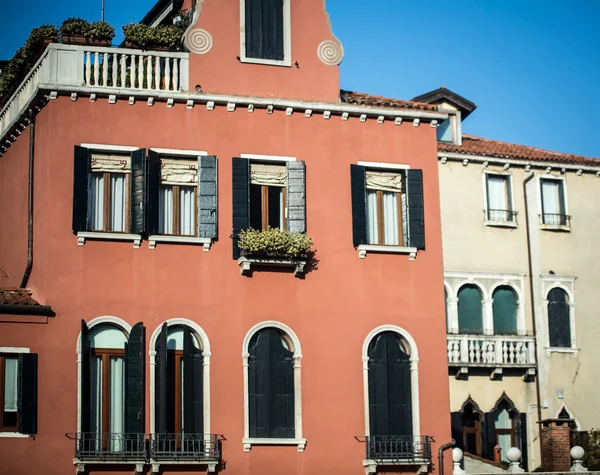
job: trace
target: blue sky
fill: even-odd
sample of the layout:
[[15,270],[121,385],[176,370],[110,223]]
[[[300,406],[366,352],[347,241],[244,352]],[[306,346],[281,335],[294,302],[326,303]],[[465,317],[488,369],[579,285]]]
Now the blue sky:
[[[600,141],[596,139],[596,116],[600,110],[600,97],[595,88],[600,82],[600,0],[328,0],[327,4],[335,33],[345,46],[345,58],[341,68],[341,88],[374,94],[408,99],[443,85],[477,104],[479,108],[465,121],[464,131],[471,134],[565,152],[600,157]],[[0,58],[8,59],[25,40],[31,28],[44,23],[60,24],[65,17],[80,16],[91,21],[100,19],[101,0],[31,0],[25,3],[2,0],[0,6]],[[155,0],[106,0],[106,21],[114,25],[120,34],[120,25],[140,20]]]

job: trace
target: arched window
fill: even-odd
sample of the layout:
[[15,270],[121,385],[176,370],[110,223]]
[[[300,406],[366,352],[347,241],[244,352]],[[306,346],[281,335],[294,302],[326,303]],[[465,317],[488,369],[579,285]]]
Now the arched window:
[[513,335],[517,333],[517,308],[515,291],[507,286],[500,286],[493,293],[493,315],[494,333],[502,335]]
[[566,292],[560,288],[553,288],[548,294],[548,315],[549,341],[550,347],[567,348],[571,348],[571,332],[570,311],[569,298]]
[[[81,435],[79,439],[78,451],[89,454],[91,452],[98,454],[126,451],[137,452],[143,450],[144,416],[144,391],[143,326],[140,322],[131,329],[127,324],[113,317],[103,317],[91,321],[89,327],[82,319],[80,339],[78,350],[80,354],[80,377],[79,426]],[[126,441],[125,433],[129,437]]]
[[518,414],[506,399],[502,399],[498,404],[494,411],[496,443],[501,449],[501,460],[508,463],[507,453],[509,448],[517,445],[516,429],[518,418]]
[[462,410],[462,414],[460,414],[462,426],[462,441],[464,449],[467,452],[474,455],[481,456],[482,454],[482,423],[483,415],[476,403],[469,399],[464,405]]
[[481,334],[483,330],[482,305],[482,296],[478,286],[467,284],[460,288],[458,295],[458,310],[459,332],[466,334]]
[[411,368],[409,352],[397,333],[387,331],[378,334],[370,342],[368,351],[369,389],[369,409],[370,435],[372,439],[376,437],[388,438],[392,436],[413,436],[411,378]]
[[298,444],[298,451],[303,451],[306,443],[302,436],[300,373],[300,365],[301,353],[299,340],[290,328],[278,322],[265,322],[255,326],[247,335],[243,345],[245,396],[245,424],[244,445],[245,451],[250,450],[252,444]]

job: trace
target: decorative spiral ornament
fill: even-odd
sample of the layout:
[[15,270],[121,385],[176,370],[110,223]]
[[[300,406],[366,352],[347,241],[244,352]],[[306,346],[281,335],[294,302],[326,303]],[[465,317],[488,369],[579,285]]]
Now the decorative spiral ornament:
[[335,66],[339,65],[342,61],[344,56],[344,52],[343,47],[340,42],[333,40],[325,40],[319,44],[317,51],[318,56],[322,63],[329,66]]
[[193,29],[188,32],[185,40],[185,44],[189,51],[196,54],[205,54],[209,52],[212,48],[213,40],[211,34],[207,31],[203,29]]

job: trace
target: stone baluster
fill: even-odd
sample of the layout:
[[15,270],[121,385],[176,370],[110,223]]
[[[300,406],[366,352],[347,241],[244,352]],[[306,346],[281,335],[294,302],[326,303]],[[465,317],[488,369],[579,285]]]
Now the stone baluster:
[[143,70],[144,66],[144,60],[143,55],[139,55],[138,79],[138,89],[144,89],[143,84],[144,74]]
[[95,53],[94,54],[94,85],[97,86],[99,85],[99,81],[100,73],[99,69],[100,69],[99,53],[97,52]]
[[118,83],[118,53],[117,55],[116,53],[112,55],[112,85],[113,87],[117,87]]
[[85,74],[85,84],[87,85],[91,85],[91,56],[90,51],[86,53]]
[[152,64],[153,64],[151,56],[147,56],[146,61],[147,68],[146,75],[146,89],[152,89]]
[[103,55],[102,68],[102,86],[107,88],[108,84],[108,70],[109,66],[108,57],[108,53],[104,53]]
[[584,449],[580,446],[575,446],[571,448],[570,455],[573,460],[573,464],[570,469],[571,472],[586,472],[589,470],[583,466],[582,460],[585,454]]
[[161,87],[161,79],[160,62],[160,58],[156,56],[155,61],[155,71],[154,69],[155,75],[155,89],[160,91]]
[[123,54],[122,56],[121,54],[121,87],[124,88],[126,87],[126,83],[127,65],[127,55]]
[[165,89],[169,91],[171,90],[171,75],[170,58],[166,57],[165,60]]
[[136,56],[132,55],[131,57],[130,76],[130,86],[131,88],[135,88],[135,83],[137,75],[136,73],[137,71],[137,65]]
[[179,68],[178,61],[175,57],[173,60],[173,90],[178,91],[179,89]]

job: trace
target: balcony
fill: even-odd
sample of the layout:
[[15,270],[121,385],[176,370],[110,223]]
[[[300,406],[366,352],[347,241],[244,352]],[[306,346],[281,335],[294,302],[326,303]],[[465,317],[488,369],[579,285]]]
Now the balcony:
[[558,231],[570,231],[571,227],[570,220],[571,216],[566,214],[544,213],[540,215],[540,225],[542,229]]
[[214,472],[221,459],[221,444],[222,436],[215,434],[193,434],[171,433],[163,433],[159,434],[151,434],[150,438],[149,453],[150,462],[152,466],[152,472],[159,472],[161,465],[205,465],[208,472]]
[[391,466],[420,466],[418,473],[427,472],[428,468],[431,463],[431,446],[432,438],[428,436],[391,436],[369,435],[371,436],[359,437],[355,439],[366,443],[366,459],[363,463],[367,475],[372,473],[376,473],[380,467]]
[[73,462],[77,469],[77,473],[85,473],[85,469],[86,465],[104,464],[135,465],[135,473],[142,473],[147,457],[145,434],[92,433],[72,433],[65,435],[70,439],[75,441],[75,457]]
[[[131,92],[133,97],[145,92],[154,94],[158,91],[171,92],[188,91],[189,53],[139,50],[120,48],[50,44],[5,104],[0,111],[0,137],[4,137],[7,132],[14,131],[13,135],[20,133],[19,124],[22,116],[38,97],[39,90],[50,90],[50,98],[57,97],[52,93],[70,92],[73,87],[92,88],[96,91],[103,89],[110,98],[111,94]],[[95,98],[94,93],[89,99]],[[71,97],[75,100],[77,95]]]
[[485,219],[485,224],[489,226],[512,227],[517,227],[517,212],[515,211],[503,209],[484,209]]
[[535,376],[536,359],[535,352],[535,337],[529,336],[495,335],[491,336],[481,335],[447,335],[447,350],[449,366],[458,368],[457,379],[468,376],[469,368],[486,368],[491,370],[490,378],[502,376],[503,369],[513,370],[524,373],[524,380]]

